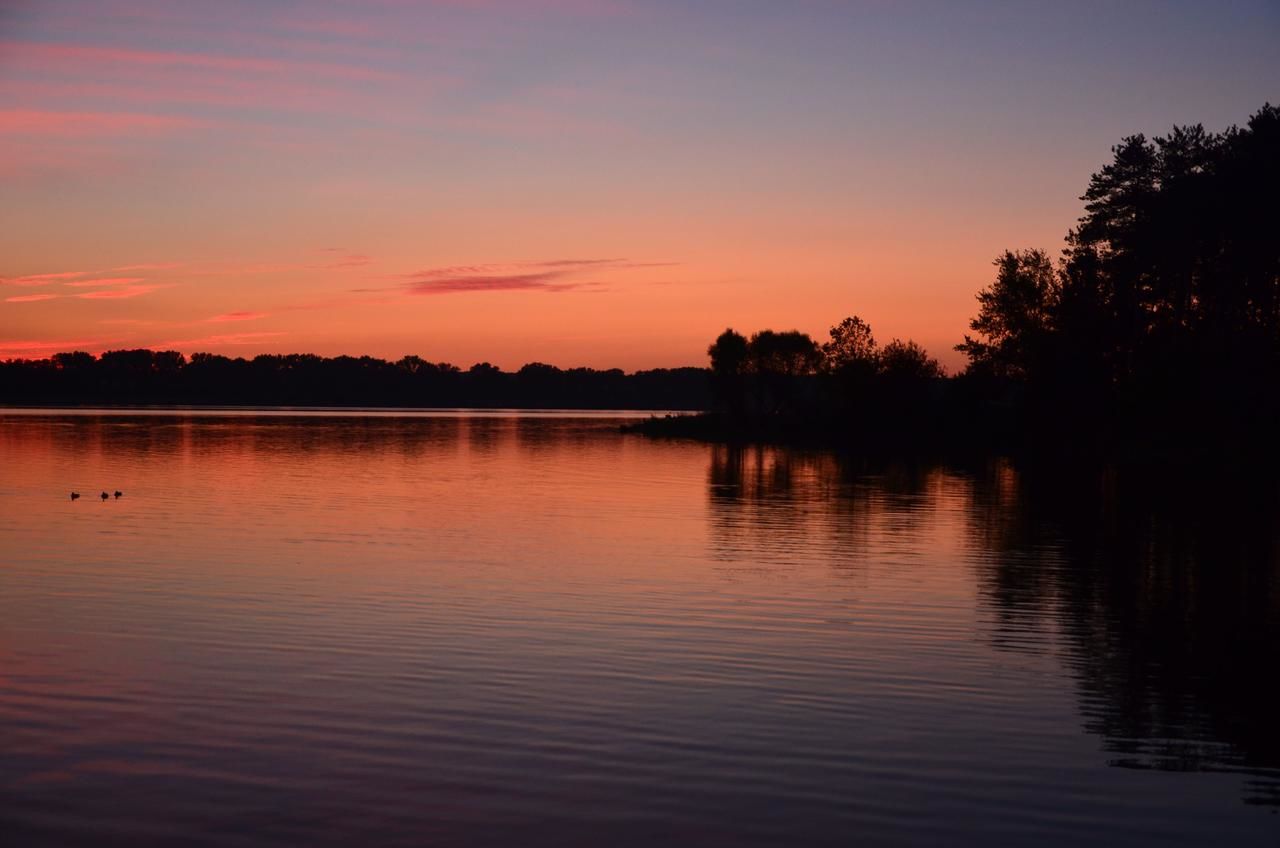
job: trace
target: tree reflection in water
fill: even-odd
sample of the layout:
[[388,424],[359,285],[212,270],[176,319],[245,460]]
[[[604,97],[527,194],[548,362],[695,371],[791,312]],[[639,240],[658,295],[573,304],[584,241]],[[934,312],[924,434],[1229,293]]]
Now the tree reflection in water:
[[1239,473],[1189,478],[1143,469],[1019,469],[1005,459],[974,468],[871,464],[833,454],[764,447],[712,447],[708,478],[713,544],[723,557],[781,566],[798,539],[826,533],[834,567],[856,570],[885,546],[884,534],[915,529],[940,509],[955,509],[965,516],[964,558],[970,565],[992,645],[999,651],[1055,651],[1078,688],[1078,706],[1085,730],[1100,737],[1110,765],[1135,769],[1232,771],[1244,775],[1245,802],[1280,806],[1280,728],[1273,679],[1280,662],[1280,492],[1276,479],[1245,481]]

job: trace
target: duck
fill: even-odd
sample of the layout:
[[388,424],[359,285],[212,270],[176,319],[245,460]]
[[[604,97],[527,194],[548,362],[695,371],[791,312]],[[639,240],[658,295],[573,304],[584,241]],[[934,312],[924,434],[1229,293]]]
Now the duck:
[[115,490],[114,493],[114,498],[119,499],[122,495],[123,493],[119,490]]
[[81,497],[78,492],[72,491],[70,494],[70,500],[73,501]]
[[100,496],[103,501],[104,501],[108,500],[110,496],[109,495],[106,491],[103,491]]

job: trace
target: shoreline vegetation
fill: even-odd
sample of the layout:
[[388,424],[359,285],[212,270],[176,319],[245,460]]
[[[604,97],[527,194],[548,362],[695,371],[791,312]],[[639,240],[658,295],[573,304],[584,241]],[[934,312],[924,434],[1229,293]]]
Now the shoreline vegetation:
[[1082,195],[1086,208],[1056,259],[1043,249],[1007,250],[995,259],[995,279],[977,295],[978,310],[959,349],[969,360],[963,372],[949,376],[923,347],[908,339],[879,344],[867,322],[854,314],[832,327],[822,344],[802,332],[762,330],[747,336],[727,328],[709,347],[710,366],[640,371],[564,369],[536,362],[510,373],[483,362],[465,370],[408,356],[394,362],[368,357],[265,355],[248,360],[209,354],[142,350],[59,353],[47,359],[0,361],[0,405],[153,405],[704,410],[695,414],[649,418],[624,428],[650,436],[819,445],[873,454],[1023,451],[1044,456],[1141,454],[1158,460],[1229,455],[1244,459],[1276,455],[1280,418],[1280,111],[1267,103],[1242,126],[1211,134],[1199,125],[1175,127],[1166,137],[1125,137]]
[[866,452],[1016,451],[1051,460],[1097,455],[1159,460],[1275,459],[1280,425],[1280,113],[1268,103],[1241,126],[1212,134],[1199,125],[1176,127],[1165,137],[1128,136],[1112,149],[1113,159],[1092,177],[1082,197],[1086,208],[1056,261],[1044,249],[1007,250],[995,259],[995,280],[977,295],[978,311],[958,349],[969,358],[964,372],[948,378],[930,355],[911,340],[878,345],[867,322],[854,315],[833,326],[822,345],[800,332],[759,331],[748,338],[729,328],[710,345],[713,409],[702,416],[653,419],[635,426],[642,433],[726,441],[779,441],[831,444]]
[[698,367],[642,370],[628,374],[619,369],[561,368],[533,362],[511,373],[481,362],[465,370],[451,364],[430,362],[414,355],[391,361],[368,356],[327,358],[312,354],[259,355],[249,360],[199,352],[188,358],[179,352],[140,349],[103,352],[99,357],[85,352],[58,353],[48,359],[0,361],[0,406],[111,406],[403,408],[699,410],[709,408],[710,372]]

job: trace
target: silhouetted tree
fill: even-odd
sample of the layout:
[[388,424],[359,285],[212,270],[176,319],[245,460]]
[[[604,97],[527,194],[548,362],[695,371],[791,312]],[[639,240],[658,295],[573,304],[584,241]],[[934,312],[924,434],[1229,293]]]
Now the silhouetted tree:
[[829,341],[821,346],[803,332],[762,330],[747,338],[729,329],[708,348],[717,395],[717,410],[728,414],[721,419],[699,421],[679,420],[658,422],[648,427],[648,431],[705,435],[716,433],[734,438],[840,437],[906,440],[935,427],[946,392],[938,384],[944,375],[939,363],[915,342],[895,340],[881,353],[867,322],[853,315],[831,328]]
[[749,344],[746,338],[729,327],[710,345],[707,352],[710,359],[712,378],[713,404],[716,409],[740,416],[746,410],[747,394],[745,373],[749,354]]
[[880,373],[891,380],[900,381],[926,381],[944,377],[944,371],[937,360],[929,356],[925,349],[913,341],[903,341],[895,338],[881,349],[878,356],[878,365]]
[[855,370],[869,373],[876,368],[877,347],[870,325],[857,316],[851,316],[846,318],[829,330],[830,340],[821,345],[825,368],[833,374]]
[[468,374],[473,377],[489,377],[496,376],[503,373],[498,367],[486,362],[474,363],[468,370]]
[[753,334],[748,344],[748,368],[754,382],[756,408],[769,413],[777,413],[792,408],[805,393],[803,380],[815,374],[822,360],[821,350],[815,341],[806,334],[795,330],[780,332],[764,330]]
[[829,339],[822,347],[826,402],[836,416],[848,419],[859,408],[875,402],[872,390],[878,367],[878,349],[870,325],[857,316],[850,316],[829,329]]
[[1036,249],[1023,251],[1005,251],[994,263],[998,270],[995,282],[978,294],[979,315],[970,322],[970,329],[981,336],[977,339],[966,334],[965,341],[956,348],[969,356],[972,365],[1000,376],[1024,377],[1034,368],[1042,354],[1052,329],[1052,313],[1058,298],[1060,287],[1058,275],[1046,252]]
[[729,327],[712,344],[708,349],[713,374],[718,377],[725,377],[739,375],[744,371],[748,358],[749,348],[747,339]]
[[410,375],[415,375],[421,372],[429,364],[419,356],[413,355],[408,355],[398,360],[395,366]]
[[96,357],[86,352],[78,351],[74,352],[55,354],[52,358],[52,364],[57,373],[58,378],[68,391],[79,394],[89,390],[93,384],[97,362]]
[[1092,176],[1084,196],[1085,214],[1068,234],[1062,265],[1055,269],[1042,251],[1006,252],[997,261],[997,282],[979,295],[980,310],[961,349],[970,356],[971,373],[985,372],[1024,384],[1025,409],[1040,420],[1095,431],[1121,425],[1134,435],[1169,437],[1190,430],[1238,439],[1244,431],[1260,435],[1280,424],[1280,407],[1274,387],[1280,378],[1280,232],[1274,224],[1276,198],[1280,196],[1280,110],[1267,104],[1242,127],[1214,135],[1199,125],[1177,127],[1163,137],[1130,136],[1113,149],[1113,160]]
[[748,360],[751,370],[756,374],[792,377],[815,373],[822,359],[820,349],[814,340],[806,334],[795,330],[780,332],[765,330],[754,334],[749,341]]
[[95,356],[86,352],[78,351],[76,352],[60,353],[54,354],[51,358],[55,367],[65,372],[83,372],[91,369],[96,363]]

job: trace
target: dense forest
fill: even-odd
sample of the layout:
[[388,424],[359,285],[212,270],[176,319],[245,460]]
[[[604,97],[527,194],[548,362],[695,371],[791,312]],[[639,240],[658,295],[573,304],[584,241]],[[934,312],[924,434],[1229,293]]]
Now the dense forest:
[[1212,134],[1199,125],[1176,127],[1166,136],[1124,138],[1081,196],[1086,208],[1057,259],[1042,249],[1009,250],[996,257],[994,281],[977,295],[978,309],[960,349],[970,360],[962,373],[948,377],[933,357],[910,339],[878,344],[868,323],[854,315],[833,326],[822,344],[802,332],[762,330],[749,337],[728,329],[709,346],[710,367],[635,372],[560,369],[536,362],[509,374],[483,362],[467,370],[410,356],[393,363],[368,357],[260,356],[250,360],[143,350],[58,354],[49,359],[0,362],[0,403],[143,404],[227,404],[625,408],[709,411],[701,415],[653,419],[645,432],[724,439],[778,439],[869,444],[1002,443],[1154,445],[1176,451],[1187,444],[1257,447],[1274,443],[1280,420],[1280,109],[1267,104],[1243,126]]
[[879,348],[867,323],[855,316],[836,325],[823,345],[802,333],[761,331],[748,338],[729,329],[709,347],[716,410],[696,419],[671,419],[649,424],[649,431],[727,438],[775,438],[872,443],[906,439],[913,443],[1142,447],[1178,454],[1191,446],[1208,450],[1273,448],[1280,428],[1280,147],[1280,110],[1267,104],[1243,126],[1212,134],[1200,126],[1177,127],[1164,137],[1131,136],[1113,148],[1113,160],[1093,176],[1084,195],[1085,211],[1056,261],[1045,249],[1008,250],[995,259],[995,280],[977,296],[978,310],[961,345],[970,362],[960,375],[945,379],[935,361],[915,343],[895,340]]
[[62,353],[45,360],[12,360],[0,364],[0,402],[11,404],[146,405],[231,405],[534,408],[698,410],[705,408],[709,394],[708,372],[701,368],[654,369],[627,374],[620,370],[562,369],[536,362],[509,373],[485,362],[464,370],[446,363],[432,363],[411,355],[394,362],[365,356],[327,358],[309,354],[261,355],[248,360],[198,352],[188,359],[178,352],[142,350],[108,351],[97,357],[84,352]]

